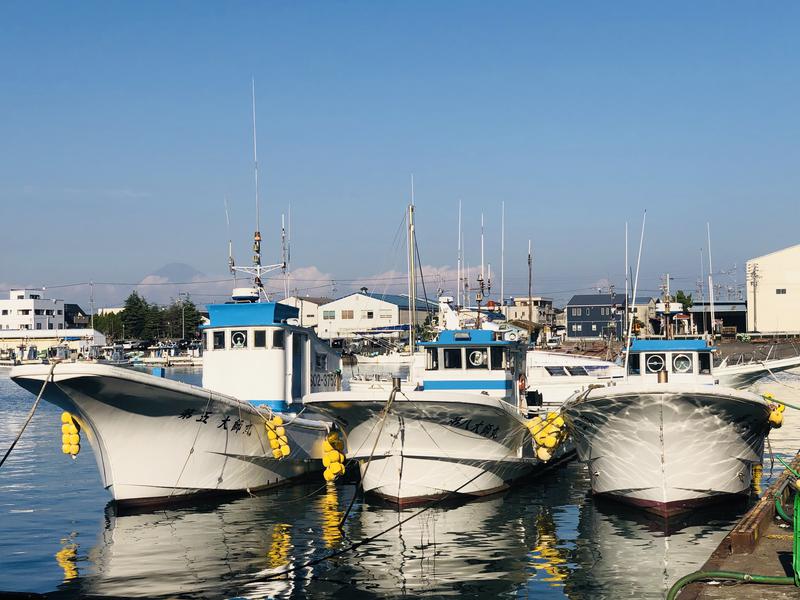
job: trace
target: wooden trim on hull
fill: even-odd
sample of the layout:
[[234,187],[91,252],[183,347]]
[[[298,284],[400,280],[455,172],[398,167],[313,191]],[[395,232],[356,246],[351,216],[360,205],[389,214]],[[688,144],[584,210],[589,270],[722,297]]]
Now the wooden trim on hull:
[[686,513],[698,508],[714,504],[738,500],[747,497],[750,491],[739,493],[722,493],[700,498],[667,502],[663,502],[633,498],[612,493],[595,493],[597,497],[604,498],[636,507],[642,509],[647,512],[663,518],[669,518]]

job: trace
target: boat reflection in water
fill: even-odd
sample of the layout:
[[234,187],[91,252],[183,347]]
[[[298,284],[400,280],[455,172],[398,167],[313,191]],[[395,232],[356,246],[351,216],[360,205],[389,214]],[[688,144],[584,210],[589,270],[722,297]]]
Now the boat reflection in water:
[[608,499],[594,497],[581,507],[578,528],[578,547],[572,559],[580,568],[572,572],[566,583],[565,590],[567,597],[585,599],[601,597],[620,598],[628,597],[662,599],[676,580],[702,566],[742,513],[745,503],[717,506],[695,511],[673,519],[665,520]]
[[[515,596],[586,600],[602,597],[662,598],[672,581],[701,566],[739,515],[721,507],[692,515],[693,521],[669,521],[670,531],[646,514],[613,502],[603,503],[589,494],[588,472],[576,462],[547,478],[546,485],[521,486],[506,493],[457,505],[433,507],[352,552],[304,568],[308,564],[385,531],[419,510],[357,501],[342,530],[338,526],[356,488],[352,484],[328,485],[314,482],[220,504],[128,515],[107,511],[105,527],[93,548],[88,547],[84,534],[65,532],[54,561],[63,569],[64,581],[58,590],[71,597],[91,595],[119,597],[188,598],[378,596],[493,598]],[[290,578],[279,574],[297,568]]]

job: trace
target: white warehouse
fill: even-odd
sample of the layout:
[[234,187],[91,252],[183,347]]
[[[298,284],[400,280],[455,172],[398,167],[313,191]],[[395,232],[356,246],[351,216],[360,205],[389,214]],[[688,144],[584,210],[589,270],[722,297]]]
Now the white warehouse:
[[747,317],[748,331],[766,333],[800,333],[800,244],[748,260],[746,264],[747,284]]
[[[317,329],[318,335],[324,339],[351,338],[367,335],[381,335],[399,338],[403,327],[409,323],[410,305],[407,295],[379,294],[362,290],[320,306],[320,318]],[[434,302],[416,299],[416,325],[422,325],[429,313],[436,315],[439,306]]]

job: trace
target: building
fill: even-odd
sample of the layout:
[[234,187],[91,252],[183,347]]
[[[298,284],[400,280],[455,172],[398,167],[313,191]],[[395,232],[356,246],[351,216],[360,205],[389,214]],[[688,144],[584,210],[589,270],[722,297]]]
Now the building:
[[[746,332],[748,327],[747,305],[745,301],[727,301],[714,301],[714,315],[716,323],[716,333],[725,333],[729,331],[733,334]],[[695,326],[700,333],[711,333],[711,306],[709,301],[694,301],[689,311],[693,316]]]
[[306,296],[306,297],[293,296],[279,301],[279,303],[284,304],[298,308],[299,314],[300,325],[304,327],[317,328],[319,320],[319,307],[332,301],[332,298]]
[[10,291],[8,299],[0,300],[0,329],[7,330],[50,330],[61,329],[65,327],[64,300],[46,298],[42,290],[22,289],[15,289]]
[[[317,328],[317,334],[324,339],[352,338],[367,335],[382,335],[386,337],[400,338],[410,319],[410,303],[407,295],[382,294],[363,290],[330,302],[319,307],[320,318]],[[422,325],[429,315],[436,315],[439,306],[434,302],[416,299],[416,325]]]
[[566,305],[566,338],[570,340],[591,339],[621,339],[622,333],[622,319],[624,311],[625,298],[624,294],[606,294],[574,295]]
[[121,307],[112,307],[98,308],[97,313],[98,315],[103,316],[115,314],[119,314],[125,310],[125,306]]
[[508,320],[528,321],[530,319],[533,323],[543,327],[545,326],[553,328],[555,325],[555,312],[553,306],[553,299],[540,296],[531,296],[532,310],[529,311],[529,299],[526,295],[522,297],[514,297],[511,304],[508,304],[502,309]]
[[78,329],[88,327],[90,323],[90,317],[82,309],[78,304],[66,303],[64,305],[65,327]]
[[747,284],[747,329],[752,332],[769,333],[800,332],[800,244],[748,260],[746,264]]

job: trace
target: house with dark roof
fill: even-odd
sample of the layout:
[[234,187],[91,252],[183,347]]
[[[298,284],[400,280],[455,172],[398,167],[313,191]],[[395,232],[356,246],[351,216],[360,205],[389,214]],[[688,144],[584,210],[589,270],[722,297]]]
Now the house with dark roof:
[[[405,334],[410,318],[410,304],[408,295],[376,293],[363,289],[359,292],[353,293],[320,306],[317,333],[322,339],[336,339],[360,337],[367,335],[377,335],[398,338]],[[429,315],[435,315],[438,310],[438,303],[417,298],[415,302],[416,312],[415,324],[422,325]]]
[[570,340],[593,339],[622,339],[622,322],[624,314],[625,294],[594,294],[574,295],[566,305],[566,338]]

